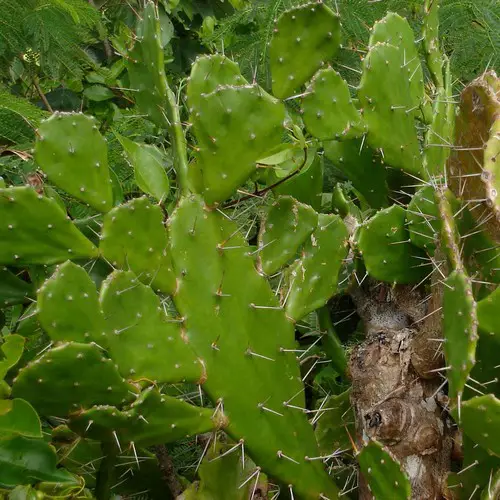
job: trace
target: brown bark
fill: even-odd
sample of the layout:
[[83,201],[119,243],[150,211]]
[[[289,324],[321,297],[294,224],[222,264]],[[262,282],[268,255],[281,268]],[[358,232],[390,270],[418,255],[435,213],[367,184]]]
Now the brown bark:
[[[422,377],[412,364],[415,358],[420,371],[426,365],[420,361],[430,358],[434,364],[441,364],[438,342],[433,348],[433,352],[422,352],[422,346],[428,348],[432,335],[439,338],[439,330],[433,332],[434,314],[422,319],[432,311],[421,295],[405,286],[390,287],[384,284],[371,282],[366,291],[356,290],[353,294],[360,315],[364,321],[367,337],[351,354],[349,369],[353,384],[351,398],[356,417],[357,439],[360,447],[364,439],[373,438],[384,444],[400,462],[412,483],[412,499],[442,499],[446,486],[446,477],[451,465],[452,439],[451,423],[440,405],[445,395],[439,390],[442,380],[435,371]],[[372,495],[364,479],[360,478],[359,499],[371,499]]]

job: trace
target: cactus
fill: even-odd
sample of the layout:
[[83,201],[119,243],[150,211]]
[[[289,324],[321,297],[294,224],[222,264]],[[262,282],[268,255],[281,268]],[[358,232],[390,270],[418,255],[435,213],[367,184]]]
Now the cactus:
[[[339,17],[320,1],[285,11],[277,20],[269,51],[273,95],[246,80],[234,62],[222,55],[201,56],[194,62],[186,91],[188,110],[183,110],[166,74],[159,11],[154,2],[147,2],[126,61],[137,107],[169,135],[175,175],[169,177],[163,168],[160,150],[117,135],[135,170],[138,186],[146,195],[122,202],[112,193],[106,144],[92,118],[77,113],[55,115],[40,124],[34,156],[48,180],[96,212],[88,219],[72,222],[47,188],[45,196],[28,187],[0,187],[0,264],[9,265],[4,304],[24,303],[37,286],[36,299],[1,344],[0,371],[4,400],[0,401],[0,433],[15,433],[0,443],[0,456],[13,461],[0,475],[1,485],[30,484],[40,480],[76,481],[53,467],[22,476],[12,450],[47,456],[53,452],[41,441],[35,408],[43,419],[65,418],[64,434],[102,452],[94,489],[99,500],[111,497],[110,479],[120,451],[137,456],[135,446],[146,448],[208,432],[212,433],[201,458],[200,481],[187,488],[181,498],[242,498],[253,494],[266,474],[280,487],[280,494],[300,499],[335,499],[355,489],[349,481],[336,485],[347,469],[360,470],[359,498],[436,498],[446,495],[444,479],[452,469],[452,444],[457,427],[465,433],[463,469],[448,481],[468,498],[478,492],[491,499],[498,488],[498,433],[498,289],[500,262],[498,251],[498,102],[488,75],[464,92],[460,115],[456,117],[449,64],[439,49],[436,1],[425,1],[423,42],[428,68],[421,67],[418,44],[406,20],[391,12],[373,28],[358,88],[350,88],[333,67],[340,38]],[[21,358],[29,318],[34,314],[48,340],[43,351]],[[194,384],[199,393],[199,405],[172,396],[173,384]],[[323,165],[335,166],[336,183],[331,193],[323,193]],[[349,314],[335,321],[338,303],[349,303]],[[105,269],[97,279],[86,267],[97,263]],[[24,268],[34,285],[13,277]],[[246,218],[263,214],[258,231]],[[193,129],[186,135],[181,115],[188,116]],[[482,461],[485,473],[469,472]],[[220,444],[224,432],[232,443]],[[466,133],[474,125],[481,134]]]

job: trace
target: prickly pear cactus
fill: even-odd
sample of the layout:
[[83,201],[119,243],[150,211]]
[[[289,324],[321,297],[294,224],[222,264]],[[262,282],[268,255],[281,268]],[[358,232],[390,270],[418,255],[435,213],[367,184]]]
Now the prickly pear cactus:
[[[120,457],[139,461],[147,449],[205,433],[199,478],[179,498],[192,499],[253,497],[264,490],[295,499],[332,499],[350,495],[359,499],[469,497],[480,491],[483,498],[493,498],[498,490],[499,444],[498,321],[500,262],[498,251],[498,82],[492,72],[465,90],[457,108],[448,63],[438,44],[437,0],[424,2],[422,40],[416,40],[407,20],[391,12],[373,27],[357,88],[349,87],[335,67],[341,29],[339,17],[320,1],[293,8],[277,18],[268,53],[273,85],[266,90],[244,78],[235,62],[220,54],[204,55],[194,62],[186,89],[186,107],[181,107],[165,71],[162,29],[165,14],[151,1],[146,2],[126,62],[138,110],[168,135],[175,173],[168,178],[158,149],[118,136],[144,195],[120,203],[111,187],[106,144],[92,117],[77,113],[57,113],[41,124],[35,149],[36,162],[49,181],[92,210],[92,222],[71,220],[57,201],[28,187],[0,187],[0,263],[6,284],[0,290],[5,305],[34,301],[19,320],[37,324],[48,340],[42,351],[22,359],[24,338],[9,333],[0,347],[0,395],[9,402],[0,406],[0,457],[13,457],[13,449],[50,457],[48,470],[35,470],[32,477],[71,483],[73,477],[53,470],[53,454],[41,438],[38,418],[65,422],[63,434],[79,445],[67,454],[87,453],[100,463],[94,486],[97,498],[108,500]],[[0,469],[0,485],[22,481],[15,459],[6,474]],[[323,193],[323,166],[336,170],[333,192]],[[196,397],[175,398],[178,386],[195,388]],[[92,272],[95,265],[105,270],[99,280]],[[350,312],[339,319],[342,304]]]

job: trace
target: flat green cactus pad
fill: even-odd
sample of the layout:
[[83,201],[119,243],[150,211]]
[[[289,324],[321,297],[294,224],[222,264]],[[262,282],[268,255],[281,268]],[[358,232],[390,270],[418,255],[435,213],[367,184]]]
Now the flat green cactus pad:
[[128,410],[121,411],[111,406],[96,406],[80,413],[72,415],[69,421],[69,427],[80,435],[94,439],[103,440],[113,439],[112,435],[114,431],[117,441],[122,445],[133,442],[137,446],[146,447],[174,441],[213,430],[215,426],[213,418],[213,409],[202,408],[191,405],[180,399],[161,394],[158,390],[151,388],[144,391]]
[[339,272],[348,250],[348,230],[339,215],[331,215],[319,214],[318,225],[304,246],[302,258],[296,263],[290,277],[290,288],[286,306],[287,315],[297,321],[308,313],[317,309],[325,304],[335,293],[337,289]]
[[486,193],[489,200],[494,208],[497,218],[500,218],[500,118],[497,117],[490,131],[490,136],[484,152],[484,166],[483,175],[486,185]]
[[65,261],[69,258],[80,259],[90,259],[97,256],[97,250],[91,242],[83,236],[68,218],[55,201],[38,194],[30,187],[14,187],[0,189],[0,264],[13,264],[17,266],[28,264],[53,264]]
[[216,443],[216,446],[210,446],[200,466],[198,474],[200,479],[199,483],[193,483],[183,494],[184,500],[246,500],[251,497],[255,487],[263,484],[264,476],[249,457],[243,457],[240,448],[233,452],[228,453],[234,445],[225,443]]
[[451,151],[451,147],[454,143],[455,109],[453,98],[452,78],[450,72],[450,65],[448,60],[446,71],[446,86],[439,88],[434,104],[432,121],[425,137],[425,147],[423,163],[423,168],[425,175],[429,178],[441,176],[442,177],[446,175],[446,164]]
[[149,287],[142,285],[132,272],[116,271],[102,285],[100,299],[102,310],[106,318],[107,334],[107,343],[110,354],[122,374],[130,379],[136,380],[145,378],[159,383],[195,382],[204,381],[204,366],[187,343],[187,338],[178,319],[167,317],[162,309],[159,297]]
[[[289,321],[266,280],[257,273],[247,242],[239,233],[236,225],[215,211],[207,209],[199,197],[182,198],[169,221],[171,251],[178,282],[177,290],[173,297],[176,308],[184,318],[188,337],[198,355],[203,358],[207,369],[207,379],[203,387],[216,406],[216,414],[223,414],[227,422],[226,431],[236,440],[243,439],[246,452],[270,474],[286,484],[291,484],[295,494],[307,497],[319,496],[320,492],[330,498],[336,498],[337,490],[319,462],[306,460],[305,456],[314,457],[319,455],[312,428],[303,412],[287,404],[304,408],[304,399],[296,357],[293,324]],[[249,380],[258,382],[249,384]]]
[[134,46],[126,60],[131,88],[135,89],[134,96],[137,105],[142,112],[158,126],[167,127],[165,104],[167,97],[167,81],[165,71],[164,53],[162,45],[161,29],[156,5],[152,2],[148,2],[137,24],[135,41]]
[[441,229],[441,225],[439,213],[434,194],[434,188],[431,186],[427,186],[418,190],[413,196],[407,208],[406,214],[411,242],[414,245],[425,250],[433,256],[438,239]]
[[106,346],[105,321],[99,307],[98,297],[94,283],[83,268],[71,262],[67,262],[59,266],[53,276],[46,281],[38,291],[37,301],[38,317],[43,328],[49,335],[52,341],[74,341],[83,343],[93,341]]
[[134,387],[124,381],[110,359],[103,356],[101,349],[94,344],[65,343],[51,349],[22,369],[13,384],[13,396],[25,399],[31,403],[40,414],[47,416],[66,416],[70,413],[89,407],[95,404],[112,404],[118,406],[134,397]]
[[[469,400],[462,403],[461,410],[461,422],[463,431],[476,443],[498,456],[500,456],[500,436],[499,432],[500,426],[500,400],[496,398],[493,394],[489,394],[482,396],[477,396]],[[457,416],[457,411],[455,410],[453,415]]]
[[[400,51],[396,47],[383,43],[378,43],[370,49],[363,63],[363,72],[358,93],[359,99],[364,111],[363,116],[368,129],[367,141],[372,148],[381,150],[386,163],[392,167],[401,169],[417,175],[421,172],[422,163],[413,110],[414,106],[409,80],[402,72],[402,64]],[[392,82],[385,86],[384,82]]]
[[9,438],[18,435],[35,438],[42,438],[41,424],[37,413],[29,403],[22,399],[4,400],[0,399],[0,439]]
[[284,12],[279,18],[275,26],[270,48],[270,63],[272,79],[272,90],[274,95],[279,98],[289,97],[312,77],[316,71],[335,56],[340,44],[340,24],[339,17],[323,3],[310,3]]
[[13,334],[3,336],[3,342],[0,346],[0,381],[2,381],[9,370],[17,364],[23,352],[25,342],[25,338],[20,335]]
[[317,138],[323,140],[338,138],[347,139],[361,136],[365,131],[360,114],[353,103],[346,81],[332,68],[318,71],[307,90],[302,101],[303,119],[308,132]]
[[418,248],[409,243],[409,233],[406,227],[405,210],[396,204],[389,208],[381,210],[360,228],[357,239],[357,243],[368,272],[373,278],[392,283],[412,283],[417,282],[424,278],[429,270],[422,265],[425,254]]
[[325,398],[319,408],[326,409],[317,422],[315,433],[321,453],[325,455],[329,455],[339,450],[350,450],[352,446],[349,435],[355,436],[355,419],[352,407],[350,401],[350,389],[338,395],[335,395]]
[[33,287],[27,282],[19,278],[6,268],[2,269],[0,267],[0,309],[17,304],[26,302],[28,297],[33,294]]
[[198,156],[204,189],[202,195],[209,204],[225,200],[256,171],[256,161],[281,142],[285,112],[284,105],[267,94],[255,84],[239,87],[223,86],[208,94],[200,96],[199,107],[194,107],[191,117],[194,132],[198,142]]
[[161,202],[165,201],[170,189],[170,184],[165,167],[166,159],[164,154],[156,146],[142,143],[137,143],[115,132],[115,135],[124,149],[128,160],[134,169],[136,183],[143,192],[152,196]]
[[238,64],[225,56],[220,54],[212,54],[210,55],[203,55],[197,58],[192,66],[186,93],[187,101],[191,112],[200,107],[201,103],[201,96],[215,91],[218,86],[223,85],[230,85],[235,86],[248,84],[241,74]]
[[415,109],[413,115],[419,114],[419,108],[424,99],[424,81],[422,68],[413,31],[407,20],[396,13],[389,12],[384,18],[376,22],[373,26],[368,46],[372,47],[379,43],[386,43],[394,46],[399,49],[401,60],[401,65],[403,72],[410,82],[410,92],[412,100],[412,105]]
[[355,188],[372,208],[382,208],[388,206],[388,191],[386,170],[380,156],[362,140],[358,139],[343,141],[329,141],[324,143],[324,154],[352,183]]
[[477,317],[480,330],[488,335],[492,335],[494,334],[500,338],[500,287],[498,287],[492,293],[477,303]]
[[439,1],[433,0],[425,0],[424,8],[423,39],[423,43],[426,54],[427,66],[434,82],[437,87],[443,87],[443,58],[439,42]]
[[33,439],[21,436],[17,436],[10,439],[4,439],[0,440],[0,487],[13,488],[19,485],[28,484],[33,484],[40,481],[44,481],[60,483],[76,483],[77,479],[67,471],[62,469],[57,469],[57,456],[53,447],[52,447],[42,439]]
[[478,336],[477,331],[476,306],[472,293],[470,280],[463,272],[455,271],[445,280],[443,303],[443,332],[445,340],[444,350],[447,366],[449,366],[447,373],[450,398],[461,396],[471,370],[475,363],[475,353]]
[[401,465],[383,445],[375,441],[370,441],[367,445],[363,447],[357,456],[357,459],[362,473],[369,486],[371,492],[376,500],[384,500],[388,499],[399,500],[407,500],[411,498],[411,486],[408,478],[402,469]]
[[282,196],[277,199],[270,208],[264,223],[259,234],[259,257],[262,270],[269,275],[274,273],[295,256],[298,248],[317,226],[318,215],[310,206],[300,203],[290,196]]
[[99,250],[106,260],[112,265],[121,269],[133,271],[139,278],[143,282],[166,293],[171,293],[175,288],[175,279],[173,274],[171,261],[166,249],[167,245],[167,236],[163,222],[163,214],[160,206],[151,204],[146,197],[134,199],[113,209],[104,217],[101,241]]
[[[303,167],[299,172],[273,189],[274,195],[287,195],[291,196],[300,202],[309,205],[318,212],[321,208],[321,202],[323,186],[323,174],[324,168],[323,159],[318,155],[314,149],[308,149],[306,159],[302,150],[293,160],[294,166],[293,170]],[[275,183],[282,179],[291,173],[290,171],[280,171],[277,168],[269,177],[268,184]]]
[[96,119],[79,113],[56,113],[40,124],[35,149],[35,159],[50,180],[63,190],[97,210],[101,212],[108,212],[113,207],[113,198],[107,156],[107,145],[99,130],[99,125]]

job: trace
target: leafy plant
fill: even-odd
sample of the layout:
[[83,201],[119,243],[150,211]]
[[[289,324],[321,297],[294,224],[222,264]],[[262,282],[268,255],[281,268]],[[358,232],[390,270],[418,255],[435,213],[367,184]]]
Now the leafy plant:
[[[422,44],[427,63],[423,67],[412,29],[406,19],[392,12],[373,25],[359,83],[354,90],[331,65],[340,47],[340,17],[321,1],[286,10],[277,18],[268,50],[272,95],[244,78],[237,64],[221,54],[201,56],[193,64],[185,92],[187,107],[165,72],[164,22],[155,3],[147,2],[124,58],[137,109],[169,137],[160,148],[114,133],[126,153],[143,196],[122,196],[109,166],[108,145],[95,118],[79,113],[55,113],[39,125],[33,157],[48,181],[87,209],[86,218],[72,221],[56,194],[26,186],[0,186],[0,260],[8,274],[5,306],[30,300],[36,287],[36,302],[4,332],[0,418],[0,455],[9,466],[0,468],[2,486],[57,491],[62,496],[88,495],[84,480],[98,499],[108,499],[120,486],[121,459],[140,465],[154,451],[170,494],[188,498],[242,498],[285,494],[295,498],[333,499],[358,489],[352,479],[360,468],[358,498],[432,498],[448,495],[446,483],[465,499],[481,488],[483,496],[493,499],[498,487],[498,382],[494,352],[500,333],[497,317],[499,272],[498,239],[498,79],[489,72],[465,90],[457,118],[449,60],[440,50],[437,0],[425,2]],[[164,445],[199,435],[206,441],[199,462],[199,481],[186,487],[174,471]],[[323,193],[323,157],[327,157],[347,182],[338,181],[331,193]],[[66,470],[55,467],[53,449],[40,437],[37,411],[48,424]],[[452,475],[453,443],[464,432],[463,470]],[[35,324],[43,330],[41,352],[23,351],[24,336],[34,335]],[[37,456],[36,467],[21,468],[27,456]],[[349,313],[336,321],[342,299]],[[147,495],[162,497],[152,482]],[[95,474],[84,467],[97,462]],[[354,315],[354,324],[342,327]]]

